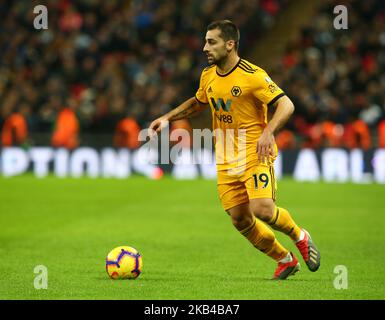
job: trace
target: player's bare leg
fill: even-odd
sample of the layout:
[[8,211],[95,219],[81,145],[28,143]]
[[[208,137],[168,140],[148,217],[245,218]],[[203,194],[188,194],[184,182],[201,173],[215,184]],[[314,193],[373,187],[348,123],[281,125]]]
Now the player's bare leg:
[[230,216],[233,224],[238,231],[245,237],[246,237],[253,246],[279,263],[274,275],[273,279],[285,279],[289,276],[295,274],[300,268],[298,261],[292,254],[279,243],[274,234],[263,222],[253,216],[248,203],[244,203],[227,210],[227,212]]
[[309,233],[305,230],[301,228],[296,224],[287,210],[276,206],[274,201],[269,198],[263,198],[259,199],[250,199],[250,210],[254,216],[266,222],[274,229],[282,232],[289,236],[295,243],[308,267],[313,272],[319,269],[320,263],[320,253],[311,238]]

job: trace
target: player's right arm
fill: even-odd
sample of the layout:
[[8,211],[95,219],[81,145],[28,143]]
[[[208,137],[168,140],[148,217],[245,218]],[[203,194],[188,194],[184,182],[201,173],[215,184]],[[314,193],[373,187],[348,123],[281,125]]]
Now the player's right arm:
[[168,123],[173,121],[192,117],[197,115],[203,111],[209,105],[199,102],[194,96],[184,102],[180,105],[166,114],[156,119],[150,124],[149,128],[150,134],[154,132],[159,133],[163,129],[168,126]]
[[158,133],[163,129],[168,126],[168,123],[173,121],[192,117],[200,113],[209,106],[208,100],[206,94],[207,76],[207,70],[213,69],[210,67],[204,69],[201,75],[199,87],[197,91],[195,96],[187,100],[177,107],[166,114],[155,120],[150,124],[149,130],[150,138],[156,133]]

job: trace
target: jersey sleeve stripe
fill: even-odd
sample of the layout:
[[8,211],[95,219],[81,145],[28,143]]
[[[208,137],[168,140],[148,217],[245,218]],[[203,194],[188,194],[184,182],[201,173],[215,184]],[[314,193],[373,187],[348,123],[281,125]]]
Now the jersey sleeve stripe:
[[267,104],[269,107],[274,104],[277,100],[283,96],[285,96],[285,93],[283,92],[281,93],[275,97]]
[[243,67],[244,66],[239,65],[239,69],[240,68],[244,71],[248,73],[253,74],[256,72],[254,71],[252,71]]
[[254,68],[247,63],[243,60],[241,60],[240,64],[247,69],[249,69],[251,71],[255,71],[258,70]]

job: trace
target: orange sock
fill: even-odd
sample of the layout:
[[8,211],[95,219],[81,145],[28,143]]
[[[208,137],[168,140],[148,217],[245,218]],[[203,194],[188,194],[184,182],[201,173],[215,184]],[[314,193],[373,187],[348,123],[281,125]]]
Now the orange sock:
[[292,240],[296,241],[298,240],[300,236],[301,230],[294,221],[289,213],[286,209],[279,207],[275,207],[274,213],[272,219],[267,223],[274,229],[280,231],[284,233],[289,236]]
[[275,260],[278,261],[286,257],[289,251],[284,248],[278,241],[275,237],[274,233],[262,222],[255,218],[250,226],[240,231],[241,234],[247,238],[254,247],[261,251]]

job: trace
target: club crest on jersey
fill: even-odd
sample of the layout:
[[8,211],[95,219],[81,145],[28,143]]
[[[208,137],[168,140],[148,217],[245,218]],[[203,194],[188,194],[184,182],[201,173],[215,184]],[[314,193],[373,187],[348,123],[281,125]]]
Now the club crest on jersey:
[[269,84],[268,87],[271,93],[275,93],[273,92],[277,91],[277,87],[276,85],[269,76],[266,76],[265,79],[265,81]]
[[231,90],[232,95],[235,97],[237,97],[241,95],[242,93],[241,88],[238,86],[233,86],[233,88]]
[[271,84],[268,86],[271,93],[275,93],[273,92],[277,91],[277,86],[275,84]]

